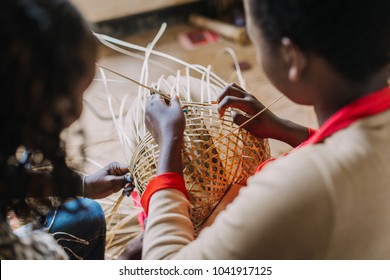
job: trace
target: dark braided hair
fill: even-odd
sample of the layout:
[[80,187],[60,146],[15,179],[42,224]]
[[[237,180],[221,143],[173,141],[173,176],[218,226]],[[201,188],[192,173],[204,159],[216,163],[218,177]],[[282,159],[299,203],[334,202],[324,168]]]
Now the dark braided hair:
[[53,194],[63,197],[76,195],[76,190],[80,189],[81,180],[79,175],[69,169],[65,162],[65,153],[59,135],[65,124],[64,117],[57,110],[60,101],[70,104],[67,114],[77,117],[77,101],[73,93],[75,83],[85,76],[88,67],[80,54],[80,49],[88,44],[92,46],[90,50],[96,53],[96,46],[91,33],[77,10],[66,0],[14,0],[10,1],[1,1],[0,6],[0,114],[1,128],[0,167],[0,193],[2,214],[11,201],[22,201],[26,195],[25,190],[27,185],[39,186],[39,181],[31,172],[27,172],[24,164],[16,164],[14,159],[17,147],[24,146],[33,151],[38,149],[52,165],[52,187],[56,186]]
[[351,81],[364,81],[377,71],[390,63],[390,0],[384,0],[263,0],[249,0],[251,8],[251,15],[255,22],[260,25],[264,35],[275,47],[279,45],[283,37],[288,37],[304,51],[312,51],[325,58],[338,72]]

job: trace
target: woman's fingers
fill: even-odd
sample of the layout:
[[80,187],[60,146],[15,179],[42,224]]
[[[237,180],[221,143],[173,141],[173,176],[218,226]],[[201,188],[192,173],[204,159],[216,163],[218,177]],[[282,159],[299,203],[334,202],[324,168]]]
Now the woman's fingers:
[[251,101],[243,98],[231,96],[226,96],[218,105],[218,111],[220,116],[222,117],[227,109],[230,108],[236,108],[247,113],[251,114],[253,113],[251,109]]
[[232,116],[234,123],[235,123],[240,126],[243,123],[248,120],[248,118],[241,114],[235,111],[232,111]]
[[113,162],[106,166],[106,170],[108,171],[108,174],[113,175],[117,175],[117,176],[125,174],[129,171],[128,167],[129,166],[125,164],[121,164],[117,162]]
[[240,92],[244,94],[244,95],[249,94],[247,91],[235,83],[231,83],[233,84],[230,84],[231,88],[235,89],[235,90]]
[[124,182],[128,183],[132,183],[131,174],[130,173],[126,173],[123,177]]
[[253,105],[254,99],[251,94],[247,93],[243,88],[234,83],[228,85],[223,91],[221,95],[217,98],[218,104],[218,108],[219,114],[222,118],[227,108],[236,108],[248,113],[253,113]]
[[234,84],[229,84],[229,85],[225,87],[222,91],[222,93],[218,96],[217,101],[218,103],[222,101],[225,97],[229,96],[240,97],[238,98],[243,98],[246,96],[246,92],[241,88],[238,86]]
[[123,189],[122,195],[128,196],[132,193],[134,189],[134,185],[129,183],[129,184],[126,185]]
[[184,114],[181,107],[180,100],[176,96],[172,97],[170,102],[168,105],[161,100],[159,96],[152,96],[148,101],[146,109],[145,123],[147,128],[150,132],[155,140],[159,145],[164,140],[171,141],[173,138],[182,137],[185,124],[185,119]]
[[179,106],[181,108],[180,98],[179,100],[178,96],[174,95],[171,100],[170,106]]
[[147,108],[151,109],[149,111],[161,110],[167,108],[165,107],[169,107],[168,106],[162,99],[159,94],[152,94],[148,99],[148,101]]

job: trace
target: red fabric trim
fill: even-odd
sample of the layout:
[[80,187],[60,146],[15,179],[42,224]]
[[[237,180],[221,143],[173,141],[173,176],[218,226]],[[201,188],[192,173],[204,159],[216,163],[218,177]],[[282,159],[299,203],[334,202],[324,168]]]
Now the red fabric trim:
[[314,135],[319,131],[315,129],[309,127],[308,130],[308,139]]
[[269,159],[260,164],[256,169],[255,172],[256,173],[260,172],[262,170],[264,166],[273,161],[277,159],[275,158],[269,158]]
[[[347,105],[333,115],[321,126],[320,130],[316,130],[308,127],[309,133],[309,138],[293,150],[293,151],[303,146],[320,142],[334,133],[350,125],[359,120],[385,111],[390,109],[390,87],[385,87],[366,96],[362,97]],[[273,160],[277,160],[274,157],[257,166],[256,173],[263,169],[263,167]],[[288,153],[281,155],[284,156],[290,154]]]
[[148,214],[148,209],[150,200],[153,194],[158,191],[164,189],[171,188],[176,189],[182,192],[186,196],[188,200],[190,199],[189,195],[186,189],[184,180],[183,176],[175,172],[168,172],[157,176],[150,181],[146,189],[141,198],[141,203],[147,216]]
[[329,118],[321,127],[319,131],[302,144],[312,144],[320,142],[331,135],[340,130],[347,127],[355,122],[359,120],[385,111],[390,108],[390,87],[386,87],[381,89],[366,96],[362,97],[347,105],[341,109]]

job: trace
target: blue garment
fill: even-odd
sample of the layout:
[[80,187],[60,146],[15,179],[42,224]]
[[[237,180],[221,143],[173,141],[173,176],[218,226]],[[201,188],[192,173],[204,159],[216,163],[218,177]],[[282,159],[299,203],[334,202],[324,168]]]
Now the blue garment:
[[87,259],[91,260],[104,259],[105,249],[106,224],[104,214],[100,204],[93,200],[84,198],[80,198],[66,203],[47,214],[44,226],[47,231],[51,233],[60,245],[64,248],[70,259]]

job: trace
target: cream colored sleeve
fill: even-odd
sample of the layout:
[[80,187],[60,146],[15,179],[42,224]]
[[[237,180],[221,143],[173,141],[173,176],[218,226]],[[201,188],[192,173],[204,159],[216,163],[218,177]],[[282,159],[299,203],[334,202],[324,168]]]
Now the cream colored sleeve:
[[203,230],[195,241],[193,237],[192,225],[189,219],[190,205],[184,195],[177,190],[167,189],[155,193],[150,201],[149,216],[146,227],[144,242],[143,259],[164,259],[168,258],[187,259],[312,259],[325,258],[327,246],[332,230],[333,221],[331,200],[327,192],[326,181],[327,174],[316,165],[315,161],[311,159],[311,148],[304,148],[294,153],[269,164],[263,171],[249,179],[247,187],[242,188],[237,198],[219,215],[211,226]]

